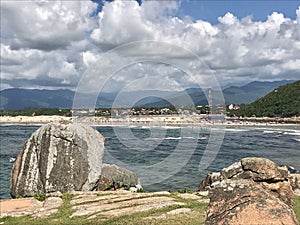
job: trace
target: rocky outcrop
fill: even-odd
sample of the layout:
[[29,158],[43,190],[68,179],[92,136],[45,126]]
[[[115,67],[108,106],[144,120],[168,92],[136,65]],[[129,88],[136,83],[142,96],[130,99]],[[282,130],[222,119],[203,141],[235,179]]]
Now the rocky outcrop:
[[98,180],[101,173],[102,163],[102,159],[104,148],[104,137],[94,129],[86,125],[67,122],[54,122],[40,127],[27,141],[18,156],[13,166],[11,177],[11,187],[10,191],[12,197],[21,196],[32,196],[37,193],[49,193],[58,191],[62,192],[77,191],[85,191],[95,189]]
[[33,218],[38,218],[47,217],[52,215],[58,212],[58,208],[63,204],[63,200],[61,198],[57,197],[50,197],[43,201],[38,201],[37,199],[31,198],[26,198],[7,200],[1,200],[0,203],[1,207],[0,208],[0,218],[6,217],[9,216],[16,217],[25,216],[29,216],[29,215]]
[[293,225],[297,224],[297,220],[291,207],[290,207],[266,189],[259,185],[256,185],[254,181],[243,179],[234,180],[226,179],[214,185],[210,199],[210,203],[207,209],[207,219],[204,225],[234,225],[238,224],[249,225],[257,224],[262,225],[270,225],[268,224],[276,225],[278,224]]
[[[79,191],[75,191],[68,194],[61,198],[55,196],[60,193],[56,193],[54,197],[50,193],[44,201],[39,201],[33,198],[27,198],[4,200],[0,200],[0,219],[7,216],[16,217],[27,215],[34,224],[41,224],[45,223],[45,219],[39,221],[39,218],[47,218],[47,222],[52,224],[56,224],[60,221],[64,221],[64,224],[76,224],[74,218],[78,218],[76,221],[85,221],[86,224],[99,224],[99,220],[101,224],[111,224],[112,218],[122,217],[126,216],[129,218],[133,213],[140,218],[135,222],[130,221],[126,224],[140,224],[145,220],[156,220],[154,221],[146,221],[147,224],[160,224],[158,219],[164,219],[163,223],[166,224],[166,219],[169,219],[169,223],[173,225],[175,220],[186,213],[186,217],[195,217],[195,221],[199,220],[199,215],[203,218],[203,211],[200,212],[196,211],[194,206],[200,203],[204,207],[209,199],[203,198],[196,193],[185,194],[176,193],[172,193],[165,191],[160,192],[136,193],[124,190],[119,190],[115,191],[89,191],[85,192]],[[64,208],[64,215],[59,210],[60,206]],[[18,219],[14,218],[15,224],[18,224]],[[187,199],[190,204],[185,204]],[[24,219],[19,220],[24,222]],[[177,217],[178,214],[182,214]]]
[[209,173],[204,180],[202,180],[199,186],[199,190],[202,191],[206,191],[210,189],[211,189],[211,187],[214,182],[221,181],[222,179],[221,173],[219,172],[211,172],[213,173]]
[[[289,180],[289,170],[285,167],[280,167],[268,159],[251,157],[242,159],[240,162],[237,162],[226,168],[222,169],[219,175],[213,179],[209,174],[205,180],[201,182],[200,188],[203,190],[210,190],[210,203],[207,209],[207,219],[205,225],[230,224],[288,224],[286,225],[298,224],[294,213],[292,209],[292,202],[293,192]],[[204,185],[207,182],[207,186]]]
[[293,190],[295,194],[300,196],[300,174],[290,174],[289,179],[289,181]]
[[98,191],[102,191],[107,190],[114,189],[114,190],[122,188],[137,188],[141,189],[141,188],[137,174],[131,171],[124,168],[119,167],[115,165],[105,164],[104,165],[103,163],[101,176],[99,178],[99,182],[97,188]]

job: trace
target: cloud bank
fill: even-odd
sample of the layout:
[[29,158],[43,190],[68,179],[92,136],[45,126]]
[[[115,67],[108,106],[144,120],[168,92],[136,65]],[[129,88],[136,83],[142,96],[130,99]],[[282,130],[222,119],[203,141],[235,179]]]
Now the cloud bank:
[[[140,5],[134,1],[125,1],[105,2],[101,12],[97,13],[97,4],[91,1],[1,1],[1,88],[15,87],[30,88],[66,88],[75,89],[83,74],[94,63],[98,61],[105,52],[121,45],[133,42],[151,40],[166,42],[188,49],[199,56],[208,66],[221,84],[245,82],[255,80],[264,80],[299,79],[300,71],[300,6],[295,12],[297,16],[295,20],[285,17],[282,13],[274,12],[264,21],[253,21],[251,17],[239,18],[229,12],[218,18],[218,23],[214,24],[201,20],[194,21],[188,17],[180,18],[175,16],[180,7],[179,3],[174,1],[167,2],[145,1]],[[173,73],[181,76],[177,68],[166,65],[151,63],[133,65],[116,73],[111,86],[112,90],[126,84],[126,77],[160,75],[168,80]],[[148,52],[143,52],[139,49],[131,49],[120,57],[116,55],[116,61],[128,56],[141,56],[145,54],[155,54],[158,49],[150,48]],[[188,58],[179,52],[174,52],[170,49],[164,53],[166,58],[175,57],[186,62],[190,63]],[[180,86],[185,87],[192,85],[189,80],[182,79]]]

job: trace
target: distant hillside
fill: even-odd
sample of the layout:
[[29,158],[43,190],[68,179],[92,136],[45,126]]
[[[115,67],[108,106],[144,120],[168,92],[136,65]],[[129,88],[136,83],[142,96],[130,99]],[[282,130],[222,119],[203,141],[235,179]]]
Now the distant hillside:
[[[290,80],[284,80],[280,81],[272,81],[274,82],[262,81],[264,82],[256,81],[252,82],[240,87],[234,86],[228,87],[223,90],[223,94],[225,101],[225,105],[234,104],[246,104],[250,103],[272,91],[273,89],[285,84],[295,82]],[[204,105],[208,104],[206,96],[202,89],[198,88],[190,88],[185,90],[185,92],[179,92],[178,94],[174,95],[167,99],[149,103],[144,105],[144,107],[152,107],[157,106],[161,107],[168,106],[174,101],[177,105],[185,105],[187,101],[187,94],[195,105]]]
[[241,107],[241,109],[233,113],[238,116],[250,116],[254,115],[258,117],[266,116],[269,117],[285,117],[300,116],[300,80],[293,83],[287,84],[275,89],[264,97],[260,98],[252,103]]
[[74,96],[74,92],[67,90],[54,90],[20,89],[15,88],[13,89],[8,89],[1,91],[1,100],[0,109],[8,110],[6,109],[15,110],[27,108],[71,108]]
[[[14,88],[0,91],[0,110],[15,110],[29,108],[58,108],[62,109],[71,108],[73,103],[74,92],[70,90],[66,90],[62,89],[58,90],[50,90],[22,89]],[[122,93],[122,97],[115,106],[118,107],[131,107],[133,101],[136,107],[163,107],[170,106],[171,104],[179,106],[186,106],[190,103],[197,105],[204,105],[208,104],[204,91],[208,91],[198,88],[190,88],[183,91],[159,91],[155,90],[135,91],[124,93]],[[259,82],[255,81],[241,87],[233,86],[224,89],[223,92],[226,104],[234,104],[249,103],[261,97],[281,85],[292,82],[294,81],[282,80],[284,81],[264,82]],[[101,93],[97,100],[96,107],[103,108],[110,108],[113,104],[118,93]]]
[[240,87],[232,86],[223,90],[223,94],[225,99],[226,104],[246,104],[250,103],[263,96],[270,92],[276,88],[285,84],[294,82],[295,81],[287,80],[281,80],[283,81],[279,81],[267,82],[268,81],[262,82],[256,81],[252,82]]

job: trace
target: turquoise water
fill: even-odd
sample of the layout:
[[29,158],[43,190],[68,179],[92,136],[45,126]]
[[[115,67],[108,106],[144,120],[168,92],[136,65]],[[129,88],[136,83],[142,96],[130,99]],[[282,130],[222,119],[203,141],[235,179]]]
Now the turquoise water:
[[[103,161],[106,163],[115,163],[137,172],[146,191],[169,190],[177,190],[185,188],[197,189],[197,185],[209,172],[218,171],[243,158],[252,156],[269,158],[279,164],[291,166],[300,171],[300,127],[295,126],[285,127],[243,127],[220,129],[184,128],[132,127],[95,127],[106,138],[105,147],[105,151]],[[0,128],[0,199],[9,198],[9,186],[10,174],[13,163],[9,162],[9,159],[16,156],[21,149],[24,143],[39,126],[32,126],[6,125],[2,124]],[[212,161],[206,169],[199,169],[200,161],[206,159]],[[216,142],[220,142],[220,149],[212,151],[207,148],[209,141],[212,146],[218,146]],[[210,140],[213,135],[221,139]],[[225,133],[224,140],[221,136]],[[206,139],[202,138],[204,135]]]

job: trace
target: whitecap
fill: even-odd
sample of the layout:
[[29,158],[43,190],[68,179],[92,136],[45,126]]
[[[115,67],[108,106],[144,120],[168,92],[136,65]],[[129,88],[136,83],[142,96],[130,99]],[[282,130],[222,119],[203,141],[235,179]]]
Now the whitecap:
[[274,133],[278,133],[279,134],[283,132],[281,131],[268,130],[264,130],[263,133],[268,133],[266,134],[270,133],[270,134]]
[[250,130],[244,129],[238,129],[230,128],[226,128],[225,131],[234,132],[245,132]]
[[169,140],[179,140],[183,137],[167,137],[164,139]]
[[291,135],[300,136],[300,133],[298,132],[284,132],[283,134],[287,135]]

